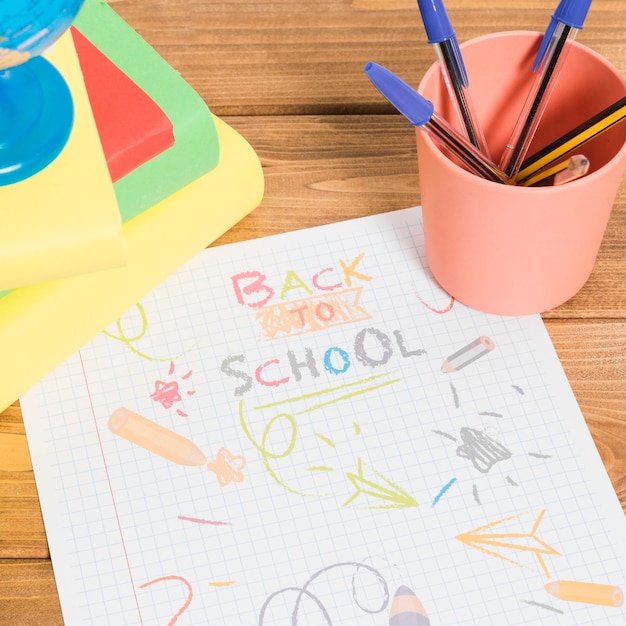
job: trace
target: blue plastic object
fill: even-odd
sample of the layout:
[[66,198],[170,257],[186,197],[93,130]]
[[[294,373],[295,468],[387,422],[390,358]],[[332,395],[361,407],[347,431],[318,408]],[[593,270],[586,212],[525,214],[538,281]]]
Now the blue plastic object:
[[541,61],[555,32],[558,23],[562,23],[578,30],[582,29],[591,4],[592,0],[561,0],[551,17],[551,20],[547,28],[542,41],[533,66],[532,71],[535,72]]
[[74,113],[71,94],[62,76],[49,62],[40,57],[70,25],[83,4],[83,0],[0,0],[0,185],[8,185],[28,178],[48,165],[61,151],[70,135]]
[[70,134],[73,123],[74,111],[71,94],[63,78],[53,65],[41,57],[35,57],[25,63],[0,72],[0,185],[8,185],[28,178],[42,169],[55,159],[64,147]]
[[433,115],[434,109],[433,103],[426,99],[395,74],[383,66],[373,62],[368,62],[363,68],[373,84],[379,91],[413,126],[422,126],[429,122]]

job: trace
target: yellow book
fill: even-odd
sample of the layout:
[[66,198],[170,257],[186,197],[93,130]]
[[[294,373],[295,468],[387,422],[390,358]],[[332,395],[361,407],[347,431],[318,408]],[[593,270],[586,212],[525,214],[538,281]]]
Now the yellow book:
[[88,274],[83,274],[14,290],[0,299],[0,388],[0,411],[5,408],[94,336],[142,298],[172,273],[236,223],[260,203],[264,188],[262,168],[255,152],[241,136],[220,119],[213,116],[217,129],[221,153],[219,165],[211,171],[123,225],[127,251],[126,266]]
[[65,32],[46,57],[62,74],[72,94],[74,105],[74,124],[68,142],[58,157],[40,172],[20,182],[0,187],[0,205],[5,208],[0,236],[0,290],[38,283],[72,275],[120,266],[125,263],[126,255],[120,212],[89,101],[78,59],[70,32]]

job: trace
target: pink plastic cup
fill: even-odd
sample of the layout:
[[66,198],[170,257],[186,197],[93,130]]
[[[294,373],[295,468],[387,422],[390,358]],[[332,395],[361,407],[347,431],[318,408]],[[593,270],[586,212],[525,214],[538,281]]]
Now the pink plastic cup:
[[[599,249],[626,163],[626,125],[624,121],[575,150],[589,158],[591,166],[587,176],[560,186],[536,187],[509,186],[488,181],[466,171],[445,156],[424,132],[416,129],[426,252],[431,271],[441,286],[460,302],[482,311],[505,315],[523,315],[543,312],[562,304],[578,292],[590,275]],[[532,80],[531,70],[542,34],[522,31],[498,33],[474,39],[461,46],[470,81],[472,98],[496,164],[516,123]],[[626,81],[608,61],[585,46],[575,42],[567,58],[529,151],[530,155],[626,95]],[[456,125],[438,65],[434,64],[424,76],[418,91],[435,104],[435,110]]]

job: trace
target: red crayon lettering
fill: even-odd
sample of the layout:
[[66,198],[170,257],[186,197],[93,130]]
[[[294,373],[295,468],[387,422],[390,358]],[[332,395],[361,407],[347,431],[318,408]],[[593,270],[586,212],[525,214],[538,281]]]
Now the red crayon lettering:
[[297,315],[300,321],[300,327],[304,327],[306,322],[305,319],[304,312],[309,308],[308,305],[302,305],[302,306],[288,310],[288,313]]
[[315,308],[315,315],[319,320],[323,322],[327,322],[333,319],[335,315],[332,305],[327,302],[320,302]]
[[[257,270],[237,274],[231,277],[235,293],[239,304],[248,306],[252,308],[259,308],[265,305],[271,299],[274,294],[274,290],[269,286],[265,284],[266,276]],[[246,296],[257,296],[254,298],[246,298]]]
[[280,363],[279,359],[271,359],[263,364],[256,368],[255,373],[255,377],[257,381],[261,384],[265,386],[278,386],[285,383],[289,382],[289,377],[281,378],[283,379],[270,380],[263,378],[262,374],[266,367],[273,364],[278,364]]
[[323,274],[336,271],[332,267],[328,267],[321,270],[315,274],[312,278],[312,282],[315,288],[324,291],[331,291],[342,287],[342,282],[339,282],[332,285],[321,285],[319,282],[319,277]]

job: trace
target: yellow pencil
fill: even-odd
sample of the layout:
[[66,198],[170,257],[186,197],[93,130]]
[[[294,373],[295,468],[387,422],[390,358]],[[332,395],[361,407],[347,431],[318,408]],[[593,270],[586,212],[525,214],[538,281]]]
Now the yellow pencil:
[[526,159],[522,164],[515,180],[516,184],[524,184],[527,179],[540,170],[550,165],[571,151],[577,148],[622,121],[626,118],[626,97],[623,97],[603,110]]
[[564,580],[549,583],[545,585],[545,590],[552,595],[564,600],[592,604],[616,607],[620,607],[624,601],[624,595],[621,589],[616,586],[592,583]]
[[164,458],[175,463],[183,465],[196,466],[205,464],[207,460],[203,453],[193,442],[174,432],[126,408],[118,408],[109,419],[108,426],[111,432]]

